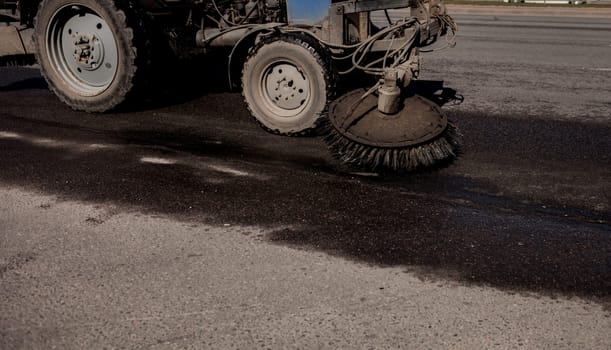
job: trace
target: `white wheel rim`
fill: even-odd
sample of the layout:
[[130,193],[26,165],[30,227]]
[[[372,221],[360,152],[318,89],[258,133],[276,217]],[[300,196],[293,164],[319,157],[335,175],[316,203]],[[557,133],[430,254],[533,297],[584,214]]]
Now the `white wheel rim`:
[[109,25],[98,13],[87,7],[80,5],[67,5],[55,12],[48,26],[46,35],[48,51],[48,57],[54,69],[60,77],[64,81],[76,92],[85,96],[93,96],[98,95],[105,91],[113,82],[117,73],[119,57],[116,39]]
[[303,71],[291,62],[276,62],[267,66],[263,73],[263,79],[261,79],[261,87],[263,94],[263,101],[269,110],[275,114],[282,117],[294,117],[306,109],[310,101],[311,96],[310,81]]

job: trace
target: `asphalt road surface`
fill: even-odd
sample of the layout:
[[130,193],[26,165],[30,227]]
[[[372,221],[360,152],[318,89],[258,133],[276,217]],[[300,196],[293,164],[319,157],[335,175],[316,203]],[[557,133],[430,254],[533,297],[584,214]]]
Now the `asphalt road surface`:
[[428,54],[422,66],[421,92],[439,101],[463,134],[462,156],[450,166],[435,171],[397,177],[358,172],[335,163],[319,138],[285,138],[267,134],[252,122],[238,93],[228,91],[213,69],[204,74],[205,88],[186,94],[185,82],[126,111],[98,116],[69,110],[50,93],[35,68],[0,68],[0,349],[81,349],[116,348],[143,349],[261,348],[284,349],[387,348],[430,349],[441,348],[610,349],[611,343],[611,19],[507,16],[496,15],[458,15],[460,34],[456,48]]

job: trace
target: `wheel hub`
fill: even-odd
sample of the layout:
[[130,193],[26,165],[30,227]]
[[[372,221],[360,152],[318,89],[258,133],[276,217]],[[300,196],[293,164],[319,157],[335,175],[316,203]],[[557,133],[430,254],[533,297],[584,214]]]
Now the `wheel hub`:
[[103,62],[104,54],[104,46],[102,41],[94,34],[85,34],[77,35],[73,32],[74,42],[74,59],[78,66],[85,70],[92,71],[100,67],[100,62]]
[[265,78],[265,89],[268,99],[276,106],[285,110],[294,110],[304,106],[309,95],[309,85],[305,76],[300,72],[298,68],[290,64],[279,64],[269,68]]

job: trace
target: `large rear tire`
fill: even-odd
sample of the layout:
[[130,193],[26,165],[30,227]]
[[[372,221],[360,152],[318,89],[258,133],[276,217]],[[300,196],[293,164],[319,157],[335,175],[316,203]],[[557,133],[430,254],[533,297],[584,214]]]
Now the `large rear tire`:
[[75,109],[91,112],[103,112],[118,107],[133,91],[145,61],[147,39],[143,34],[141,20],[129,1],[97,0],[42,0],[35,21],[35,33],[36,55],[43,75],[46,79],[51,90],[64,102]]
[[283,135],[294,136],[312,133],[319,126],[321,118],[325,117],[328,104],[335,91],[334,71],[322,48],[309,37],[295,35],[289,35],[267,39],[255,46],[245,63],[242,76],[242,85],[243,95],[247,106],[253,116],[263,128],[270,132]]

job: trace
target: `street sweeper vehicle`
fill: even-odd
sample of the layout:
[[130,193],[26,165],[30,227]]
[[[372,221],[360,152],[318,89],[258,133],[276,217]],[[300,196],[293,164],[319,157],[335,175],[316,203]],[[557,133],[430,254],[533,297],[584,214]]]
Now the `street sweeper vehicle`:
[[[4,64],[27,63],[35,58],[51,90],[65,103],[75,109],[90,112],[105,112],[119,107],[142,90],[146,82],[158,72],[155,63],[164,47],[178,57],[192,52],[204,56],[212,51],[225,50],[227,57],[227,73],[231,84],[241,85],[245,104],[256,121],[269,132],[292,136],[320,133],[338,159],[358,167],[379,170],[408,171],[430,167],[454,158],[458,148],[455,128],[438,105],[407,88],[418,77],[420,55],[443,37],[452,45],[456,26],[440,0],[40,0],[0,1],[2,26],[0,26],[0,61]],[[372,78],[368,87],[347,89],[356,76]]]

